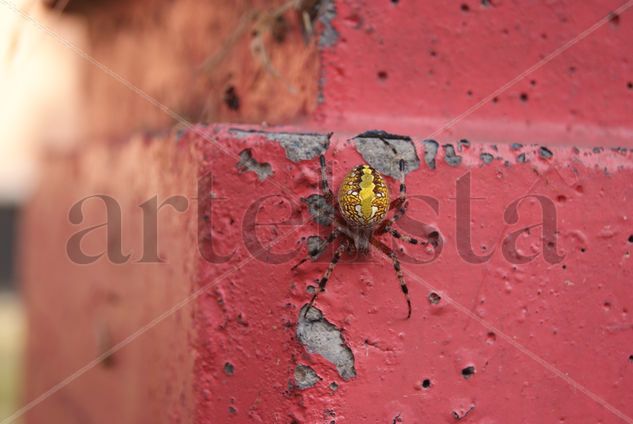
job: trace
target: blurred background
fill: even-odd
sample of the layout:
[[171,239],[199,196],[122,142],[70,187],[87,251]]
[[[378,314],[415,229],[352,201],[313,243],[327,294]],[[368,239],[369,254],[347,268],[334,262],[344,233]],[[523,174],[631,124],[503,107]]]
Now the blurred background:
[[[30,25],[19,15],[4,5],[0,5],[0,113],[0,416],[7,416],[17,408],[22,384],[22,359],[25,340],[25,316],[19,294],[19,276],[17,263],[19,247],[17,237],[21,208],[35,189],[41,155],[67,152],[80,138],[83,125],[78,119],[80,98],[79,58],[42,32]],[[76,17],[60,13],[63,6],[35,0],[16,0],[13,4],[80,45],[85,37],[85,23]]]

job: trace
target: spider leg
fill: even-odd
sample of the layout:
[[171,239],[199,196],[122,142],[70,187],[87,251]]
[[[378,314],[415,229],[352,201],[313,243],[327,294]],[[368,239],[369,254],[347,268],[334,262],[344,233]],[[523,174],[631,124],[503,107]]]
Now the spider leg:
[[407,303],[408,309],[407,319],[411,318],[412,309],[410,297],[408,292],[408,288],[405,281],[403,273],[400,266],[400,262],[396,254],[393,250],[383,243],[376,239],[372,237],[371,242],[374,246],[378,248],[382,253],[391,258],[402,291],[405,297]]
[[317,251],[313,254],[309,253],[290,269],[294,270],[313,257],[316,258],[322,254],[329,244],[333,242],[340,234],[340,232],[338,229],[334,229],[328,236],[320,245]]
[[414,245],[425,245],[429,243],[426,241],[421,241],[417,239],[401,233],[398,231],[392,228],[386,228],[385,231],[389,233],[395,238]]
[[319,293],[324,291],[327,283],[334,269],[338,262],[343,251],[347,249],[347,243],[343,243],[338,246],[326,271],[323,276],[319,282],[319,286],[317,291],[313,295],[304,313],[304,318],[307,314],[307,313],[312,307]]
[[333,192],[331,190],[328,183],[327,177],[327,173],[326,160],[322,153],[319,158],[320,162],[321,176],[321,188],[327,200],[331,202],[334,198]]

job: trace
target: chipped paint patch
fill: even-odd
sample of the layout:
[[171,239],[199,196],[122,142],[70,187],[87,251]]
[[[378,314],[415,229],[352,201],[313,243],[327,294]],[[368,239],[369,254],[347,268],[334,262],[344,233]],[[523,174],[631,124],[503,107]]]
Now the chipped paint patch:
[[341,330],[324,318],[322,313],[317,307],[312,307],[306,312],[308,305],[304,305],[299,312],[299,318],[296,333],[299,340],[308,352],[319,354],[335,366],[340,377],[347,381],[356,377],[355,362],[354,356],[351,350],[346,344],[341,334]]
[[541,158],[548,159],[553,157],[553,152],[549,149],[546,147],[543,146],[539,148],[539,155]]
[[254,159],[252,153],[252,149],[246,149],[239,153],[240,159],[236,165],[236,167],[239,173],[253,172],[257,175],[259,180],[262,181],[266,180],[266,179],[273,174],[272,167],[269,163],[261,163]]
[[325,226],[330,226],[334,220],[335,214],[335,210],[333,206],[328,202],[324,196],[316,194],[312,194],[308,198],[302,199],[308,206],[308,212],[312,215],[314,220],[319,224]]
[[307,245],[307,249],[308,253],[313,261],[317,259],[323,252],[319,251],[325,240],[319,236],[313,235],[315,236],[309,236],[306,241]]
[[294,373],[295,386],[300,389],[303,390],[310,388],[316,385],[318,382],[322,380],[320,376],[316,373],[314,369],[309,366],[305,365],[296,365]]
[[443,146],[444,152],[445,153],[444,158],[445,162],[450,166],[451,166],[455,167],[460,165],[462,161],[462,157],[456,154],[454,146],[451,144],[447,144]]
[[334,27],[332,23],[336,16],[336,7],[333,0],[320,0],[318,18],[323,26],[319,41],[319,48],[328,48],[335,45],[339,38],[339,33]]
[[405,162],[405,174],[410,172],[419,168],[419,160],[411,137],[392,134],[378,130],[372,130],[360,134],[353,138],[357,149],[365,161],[384,175],[388,175],[395,178],[399,178],[400,174],[399,163],[402,158]]
[[228,130],[238,138],[245,138],[253,136],[263,136],[266,140],[277,142],[284,148],[286,155],[292,162],[296,162],[313,159],[326,151],[329,146],[331,134],[313,133],[270,132],[232,128]]
[[424,153],[424,158],[425,162],[429,168],[433,170],[436,169],[436,158],[439,147],[439,144],[434,140],[429,139],[423,141]]
[[480,156],[481,161],[485,164],[490,164],[494,160],[494,156],[492,154],[488,153],[481,153]]

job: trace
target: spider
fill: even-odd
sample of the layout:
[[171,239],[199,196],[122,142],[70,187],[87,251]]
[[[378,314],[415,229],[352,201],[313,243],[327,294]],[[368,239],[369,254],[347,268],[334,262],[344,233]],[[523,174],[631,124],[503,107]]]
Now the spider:
[[[410,298],[398,257],[393,250],[374,236],[388,233],[395,238],[415,245],[423,243],[412,237],[402,234],[393,228],[393,224],[405,214],[407,206],[405,178],[405,160],[399,159],[399,197],[390,202],[389,190],[381,173],[369,165],[365,164],[354,167],[344,178],[338,192],[337,200],[338,212],[335,216],[335,228],[320,245],[317,251],[307,255],[291,268],[294,270],[312,257],[317,257],[332,243],[339,237],[342,241],[335,251],[326,271],[320,280],[318,289],[313,295],[304,313],[304,317],[315,302],[318,294],[324,291],[327,283],[343,252],[356,250],[359,254],[367,254],[371,244],[391,259],[403,294],[406,300],[408,309],[407,319],[411,317],[412,310]],[[328,184],[325,158],[322,153],[320,157],[321,179],[321,188],[328,203],[334,207],[334,195]],[[378,137],[386,144],[397,154],[396,150],[385,140]],[[387,218],[388,211],[396,210],[391,218]]]

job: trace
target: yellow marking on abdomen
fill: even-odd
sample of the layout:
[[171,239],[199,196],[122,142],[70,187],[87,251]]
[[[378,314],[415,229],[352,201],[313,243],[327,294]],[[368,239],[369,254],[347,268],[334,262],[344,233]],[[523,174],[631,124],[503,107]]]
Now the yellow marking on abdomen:
[[360,185],[361,189],[359,195],[361,202],[361,212],[364,218],[367,220],[371,219],[372,215],[373,215],[372,204],[375,197],[374,188],[375,188],[374,179],[371,168],[367,165],[363,166]]

